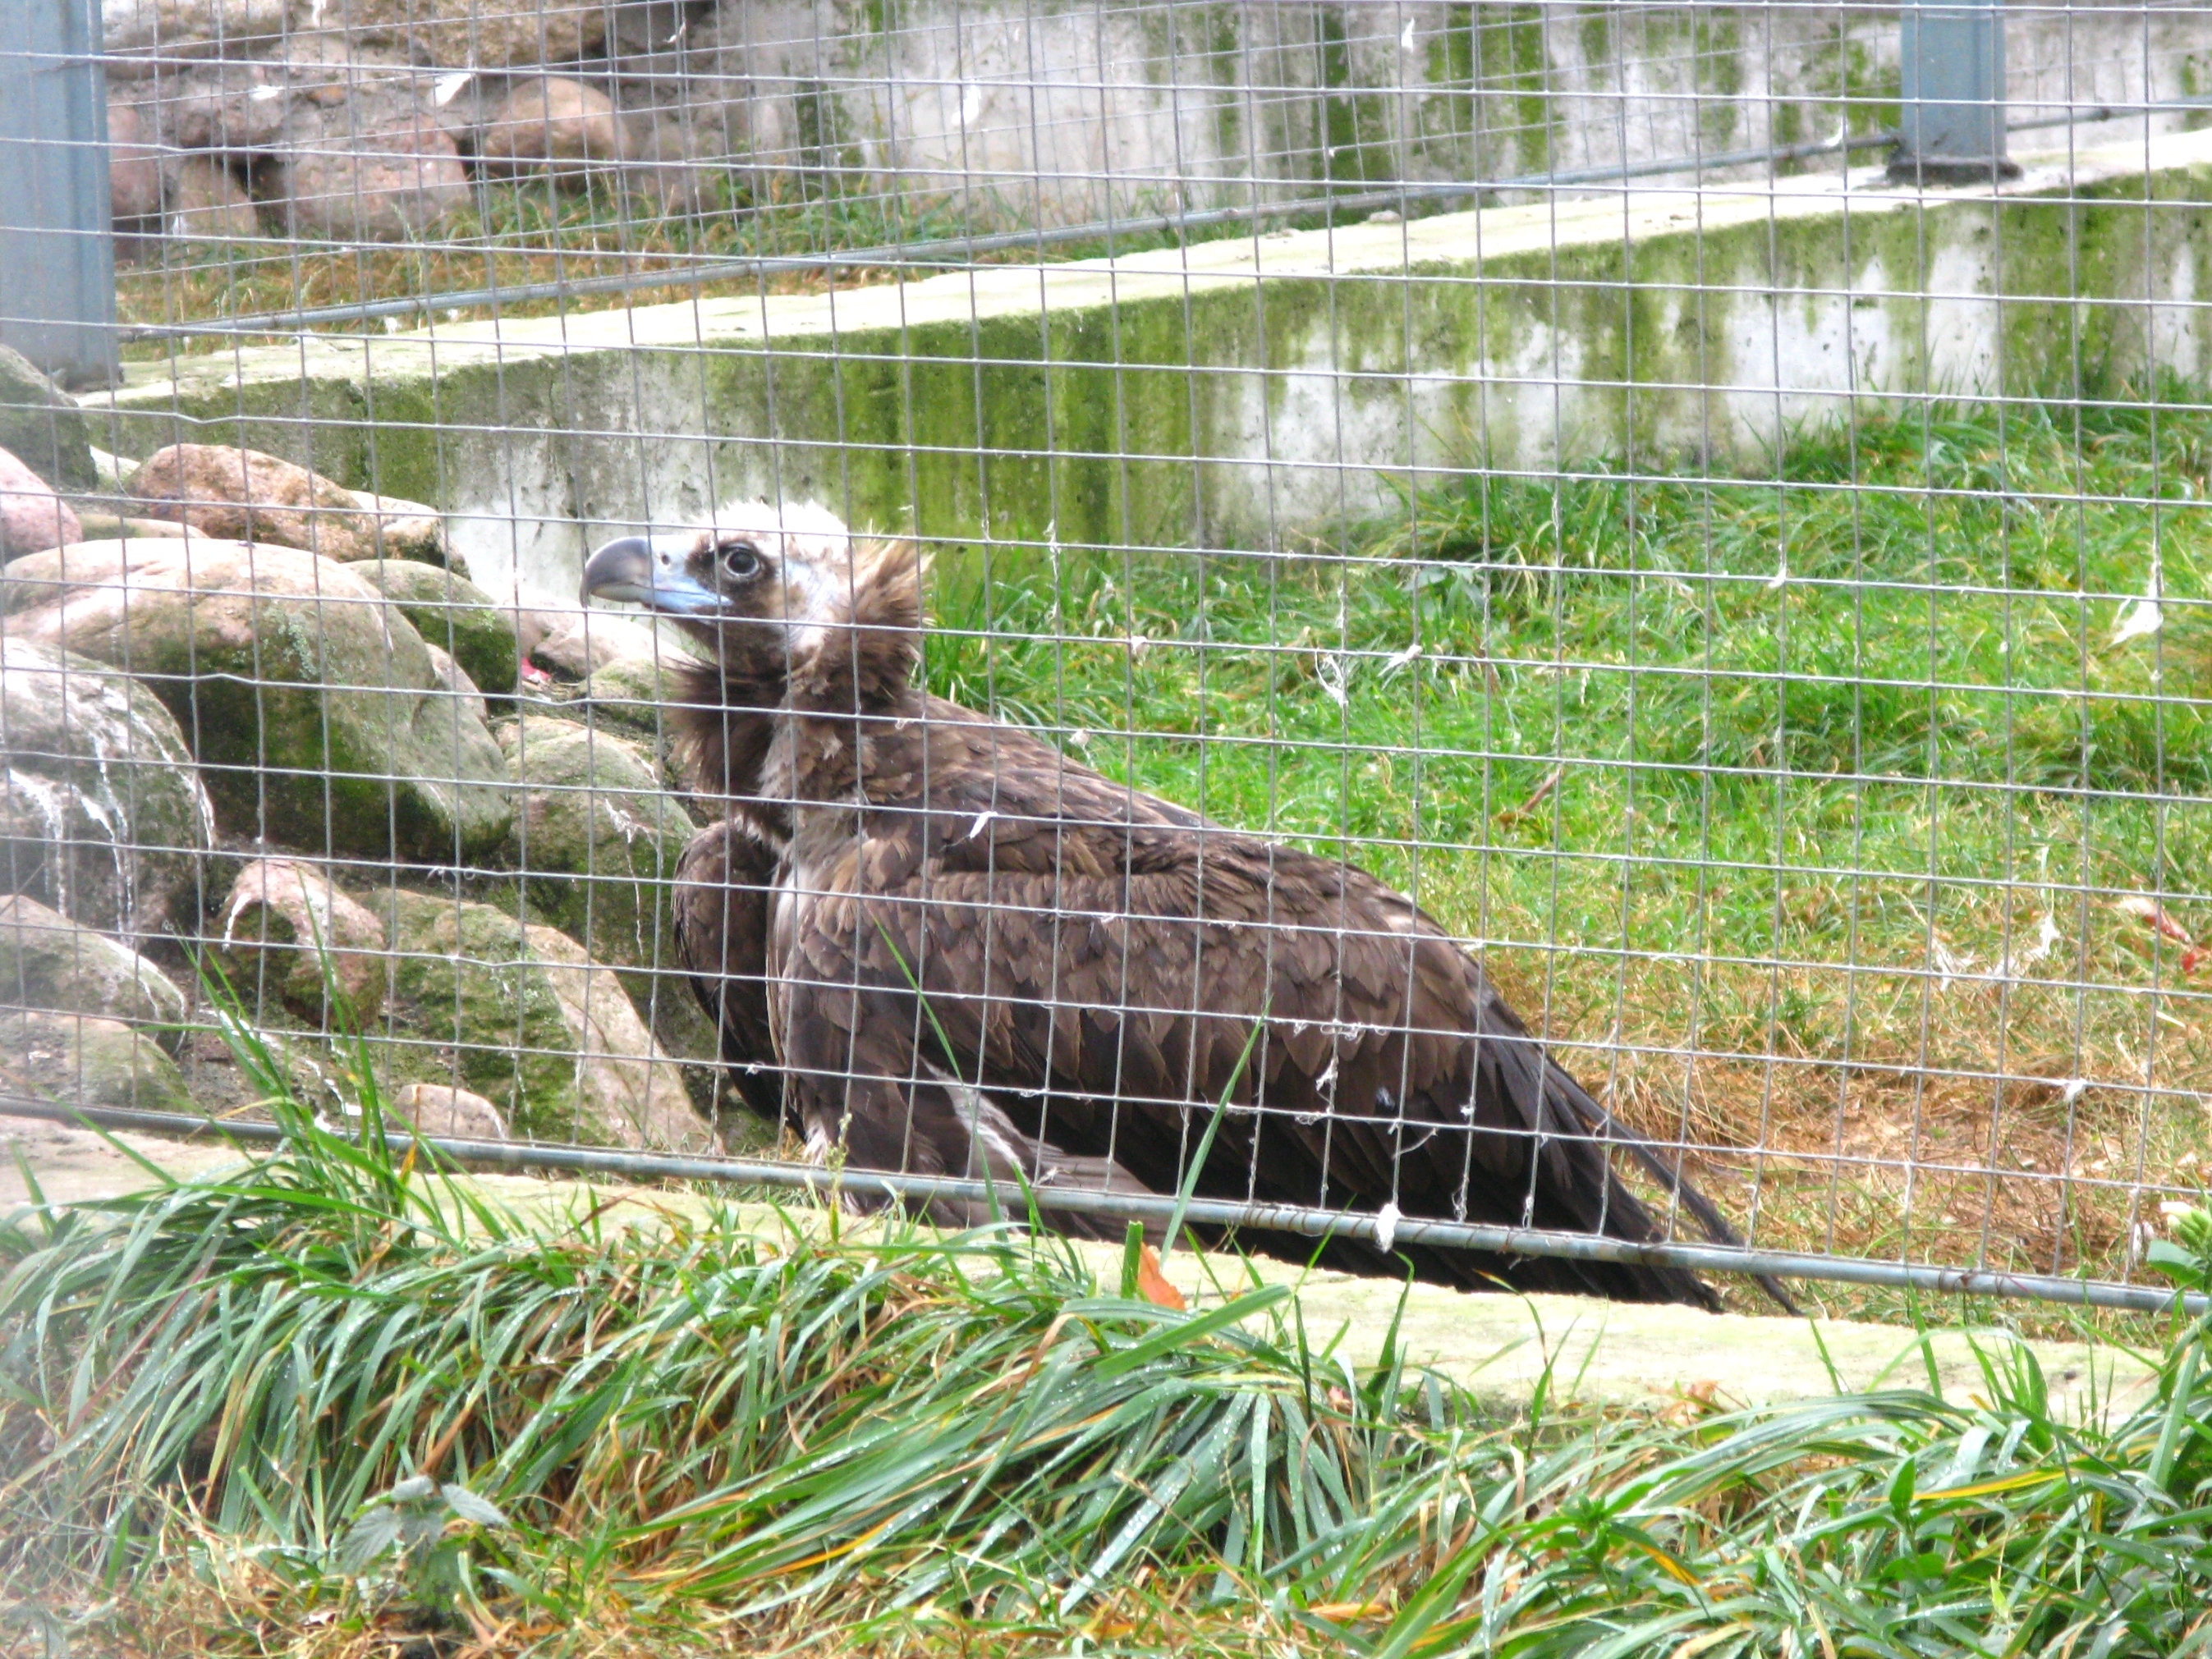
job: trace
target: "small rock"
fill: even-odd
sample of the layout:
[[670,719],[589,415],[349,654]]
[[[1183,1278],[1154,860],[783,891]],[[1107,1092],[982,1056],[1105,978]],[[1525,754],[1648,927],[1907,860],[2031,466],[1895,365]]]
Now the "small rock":
[[574,697],[546,706],[546,713],[586,722],[597,729],[649,746],[656,755],[667,748],[670,740],[669,712],[688,696],[678,674],[684,659],[668,653],[658,658],[623,657],[593,672]]
[[376,588],[343,566],[301,550],[197,538],[90,542],[15,561],[0,588],[7,632],[34,644],[73,650],[144,677],[189,735],[222,827],[235,836],[372,859],[399,855],[450,865],[502,844],[513,817],[505,760],[483,724],[444,690],[420,635]]
[[728,177],[726,170],[694,154],[693,138],[684,124],[669,119],[641,120],[633,126],[626,147],[624,164],[617,178],[620,190],[634,212],[647,215],[693,216],[714,207],[716,199],[715,182]]
[[214,840],[213,812],[179,723],[150,688],[106,664],[11,636],[0,640],[0,891],[28,893],[81,925],[134,939],[153,935],[185,914],[196,914],[203,856]]
[[130,517],[100,510],[86,508],[76,510],[81,540],[103,540],[148,537],[173,539],[183,538],[191,533],[188,526],[168,520]]
[[84,411],[19,351],[0,344],[0,447],[11,452],[51,487],[68,492],[85,492],[97,488]]
[[125,459],[96,447],[88,447],[88,452],[94,468],[95,489],[100,492],[113,495],[122,494],[127,476],[139,465],[137,461]]
[[427,642],[449,652],[477,687],[487,687],[503,696],[513,692],[518,660],[514,613],[497,606],[489,594],[448,568],[407,559],[366,560],[350,568],[380,589],[410,621]]
[[229,61],[183,67],[163,78],[160,110],[176,149],[212,152],[224,160],[246,162],[278,142],[298,93],[287,64],[234,57]]
[[241,240],[257,237],[262,232],[256,208],[249,191],[227,166],[205,155],[189,155],[178,160],[165,228],[173,237],[209,240]]
[[44,1011],[84,1014],[177,1028],[163,1033],[168,1047],[181,1042],[187,1005],[185,996],[161,969],[122,944],[78,925],[23,894],[0,897],[0,1012]]
[[179,443],[156,452],[131,477],[127,492],[147,507],[148,515],[185,522],[211,537],[244,542],[264,542],[316,551],[343,562],[369,557],[374,552],[372,525],[360,511],[352,492],[295,464],[250,449]]
[[175,1061],[148,1036],[116,1020],[69,1013],[33,1012],[0,1016],[0,1086],[61,1103],[200,1115]]
[[426,640],[424,643],[442,689],[479,721],[488,723],[490,718],[488,702],[476,683],[453,657],[439,646]]
[[444,567],[465,578],[467,573],[463,563],[452,550],[442,515],[436,509],[422,503],[358,490],[350,492],[360,508],[372,519],[376,549],[374,556],[388,559],[408,560]]
[[620,160],[624,149],[623,125],[611,100],[596,88],[565,77],[550,76],[515,83],[490,112],[477,137],[477,160],[487,170],[505,176],[546,171],[580,185],[590,169]]
[[9,451],[0,447],[0,561],[82,540],[82,526],[75,511],[40,477]]
[[328,110],[312,106],[295,111],[285,139],[261,177],[264,195],[290,234],[350,241],[413,240],[470,200],[470,185],[453,138],[443,127],[416,109],[388,112],[380,125],[349,103]]
[[301,861],[265,858],[251,860],[241,869],[222,911],[220,936],[238,991],[252,1007],[263,986],[273,986],[282,1001],[301,1017],[319,1025],[331,1021],[328,990],[334,984],[346,1003],[353,1030],[374,1023],[384,1005],[387,972],[385,932],[380,918],[335,886],[327,872]]
[[382,895],[395,969],[389,1024],[395,1041],[378,1046],[390,1074],[407,1081],[459,1082],[491,1101],[519,1133],[546,1139],[576,1139],[603,1145],[702,1150],[712,1144],[711,1129],[692,1111],[679,1067],[647,1030],[614,973],[555,928],[524,923],[495,907],[395,888]]
[[452,1085],[419,1083],[403,1085],[393,1091],[389,1103],[391,1111],[428,1135],[473,1139],[505,1140],[511,1139],[507,1125],[494,1104],[480,1095]]
[[580,680],[615,662],[627,659],[652,659],[659,653],[659,640],[650,627],[602,611],[543,610],[528,613],[518,623],[518,636],[531,635],[526,659],[566,679]]

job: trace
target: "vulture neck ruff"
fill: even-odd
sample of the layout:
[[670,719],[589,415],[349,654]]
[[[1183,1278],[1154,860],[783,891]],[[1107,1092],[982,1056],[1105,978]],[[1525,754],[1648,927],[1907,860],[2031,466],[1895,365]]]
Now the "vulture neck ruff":
[[746,827],[779,849],[789,844],[802,819],[823,811],[843,820],[865,800],[870,753],[879,730],[902,729],[922,715],[923,696],[912,683],[921,649],[920,557],[910,539],[854,539],[812,561],[790,560],[782,575],[783,617],[727,619],[703,629],[716,660],[683,670],[684,714],[678,735],[680,759],[702,795],[728,799]]

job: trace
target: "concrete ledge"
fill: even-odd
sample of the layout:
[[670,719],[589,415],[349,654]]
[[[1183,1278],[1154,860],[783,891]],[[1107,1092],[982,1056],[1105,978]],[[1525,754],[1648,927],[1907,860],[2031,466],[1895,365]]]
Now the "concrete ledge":
[[[1166,1273],[1197,1309],[1263,1282],[1293,1284],[1308,1338],[1357,1366],[1377,1362],[1395,1318],[1399,1350],[1412,1364],[1435,1367],[1503,1410],[1525,1407],[1547,1372],[1552,1398],[1627,1407],[1664,1406],[1688,1395],[1749,1406],[1826,1396],[1836,1389],[1924,1389],[1931,1360],[1946,1395],[1963,1399],[1984,1387],[1974,1346],[2000,1353],[2020,1340],[2002,1332],[1940,1331],[1928,1334],[1868,1323],[1729,1315],[1554,1295],[1514,1298],[1300,1270],[1286,1263],[1174,1253]],[[594,1224],[656,1226],[671,1215],[699,1214],[707,1200],[674,1192],[480,1174],[465,1179],[521,1217],[557,1229],[591,1218]],[[16,1141],[50,1202],[80,1200],[137,1190],[149,1183],[144,1170],[88,1131],[0,1118],[0,1141]],[[2040,1341],[2030,1343],[2061,1413],[2131,1405],[2152,1378],[2142,1364],[2108,1346]],[[118,1139],[174,1175],[185,1178],[233,1160],[222,1150],[126,1134]],[[821,1210],[742,1204],[738,1210],[763,1237],[830,1222]],[[0,1146],[0,1214],[21,1206],[28,1196],[13,1160]],[[1121,1255],[1109,1245],[1077,1244],[1102,1284],[1118,1283]],[[844,1220],[846,1234],[866,1237],[872,1224]]]
[[383,338],[319,337],[181,359],[93,399],[103,447],[136,455],[181,438],[240,441],[306,461],[352,485],[439,504],[479,581],[567,598],[582,549],[609,528],[689,517],[722,498],[782,493],[823,498],[856,520],[958,542],[1277,548],[1393,504],[1392,483],[1480,465],[1542,469],[1600,454],[1735,469],[1793,427],[1835,417],[1856,397],[2094,395],[2158,370],[2193,376],[2212,366],[2212,131],[2076,153],[2023,156],[2024,176],[2002,189],[1893,190],[1869,173],[1617,196],[1227,241],[1110,260],[987,268],[813,295],[728,297],[531,320],[464,319]]

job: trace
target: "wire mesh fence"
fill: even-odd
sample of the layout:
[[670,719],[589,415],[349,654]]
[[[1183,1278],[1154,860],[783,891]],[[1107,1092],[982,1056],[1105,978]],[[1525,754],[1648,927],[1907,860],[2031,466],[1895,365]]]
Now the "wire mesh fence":
[[2204,307],[2212,23],[2188,4],[1199,4],[909,0],[889,8],[705,0],[45,0],[0,57],[1,367],[0,1093],[62,1105],[260,1120],[277,1089],[331,1115],[380,1109],[541,1162],[818,1182],[963,1220],[1028,1202],[1079,1232],[1190,1219],[1354,1268],[1695,1299],[1694,1267],[2154,1304],[2142,1253],[2212,1152],[2206,1004],[2212,327]]

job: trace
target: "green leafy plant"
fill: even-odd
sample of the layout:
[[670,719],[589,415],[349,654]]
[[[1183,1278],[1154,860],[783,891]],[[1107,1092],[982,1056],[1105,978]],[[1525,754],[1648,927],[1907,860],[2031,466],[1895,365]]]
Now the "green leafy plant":
[[2172,1237],[2150,1241],[2145,1250],[2145,1261],[2186,1290],[2212,1292],[2212,1212],[2201,1206],[2175,1201],[2160,1206]]
[[419,1474],[404,1479],[368,1504],[343,1535],[334,1554],[335,1565],[345,1575],[361,1578],[396,1554],[400,1580],[410,1600],[428,1609],[450,1616],[461,1595],[470,1589],[470,1549],[485,1530],[508,1530],[511,1523],[496,1506],[466,1486]]

